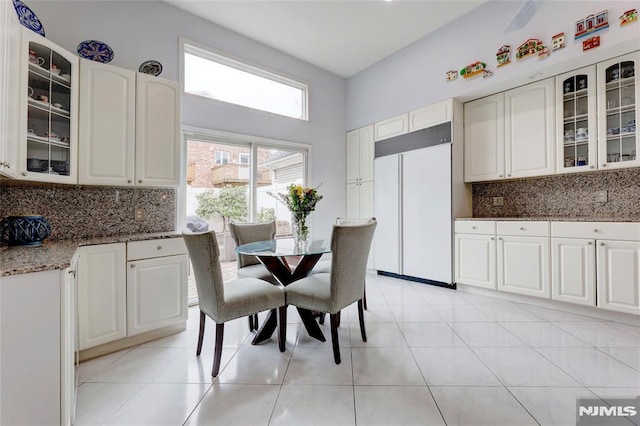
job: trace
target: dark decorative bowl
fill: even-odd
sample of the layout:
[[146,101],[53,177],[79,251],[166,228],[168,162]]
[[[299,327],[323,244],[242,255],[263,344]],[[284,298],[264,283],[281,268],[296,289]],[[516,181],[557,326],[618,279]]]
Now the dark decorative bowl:
[[41,216],[35,215],[31,216],[12,216],[5,218],[0,221],[0,239],[5,242],[10,246],[19,246],[23,245],[32,246],[37,246],[41,245],[43,240],[49,236],[51,232],[51,228],[49,222]]

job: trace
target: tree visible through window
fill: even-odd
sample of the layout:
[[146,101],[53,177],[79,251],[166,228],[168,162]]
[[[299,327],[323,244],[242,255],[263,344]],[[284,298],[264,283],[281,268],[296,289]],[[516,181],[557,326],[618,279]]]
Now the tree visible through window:
[[302,120],[308,120],[307,106],[308,88],[306,84],[248,64],[224,56],[211,51],[184,43],[184,92],[187,93],[260,110]]

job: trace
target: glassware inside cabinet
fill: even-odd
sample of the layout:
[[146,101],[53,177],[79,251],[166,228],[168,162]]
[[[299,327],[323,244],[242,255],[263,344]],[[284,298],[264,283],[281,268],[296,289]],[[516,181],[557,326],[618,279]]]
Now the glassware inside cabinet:
[[70,110],[71,106],[71,63],[56,52],[45,46],[34,42],[30,42],[28,55],[27,120],[27,162],[26,167],[30,172],[65,175],[69,176],[71,159],[70,150],[71,124]]
[[564,124],[563,128],[564,154],[564,168],[584,166],[589,165],[589,157],[590,153],[588,144],[589,140],[588,95],[589,83],[588,76],[583,74],[580,74],[569,77],[563,81],[563,109]]
[[635,70],[635,63],[631,61],[625,61],[606,68],[606,124],[607,162],[612,163],[636,160],[636,139]]

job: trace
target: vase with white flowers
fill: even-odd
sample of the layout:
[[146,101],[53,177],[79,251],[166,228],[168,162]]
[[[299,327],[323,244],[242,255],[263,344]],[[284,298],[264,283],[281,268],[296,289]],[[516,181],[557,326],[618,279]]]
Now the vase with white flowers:
[[292,231],[294,242],[294,249],[298,252],[303,252],[308,248],[310,241],[310,223],[309,214],[315,210],[317,204],[323,197],[316,188],[304,188],[300,185],[292,184],[287,187],[287,193],[273,193],[269,192],[269,194],[283,203],[291,213],[292,221]]

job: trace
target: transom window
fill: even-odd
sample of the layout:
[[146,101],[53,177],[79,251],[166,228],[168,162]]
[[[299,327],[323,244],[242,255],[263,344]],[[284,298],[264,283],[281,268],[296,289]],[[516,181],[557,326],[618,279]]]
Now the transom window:
[[308,120],[307,106],[308,88],[306,84],[222,55],[201,47],[197,47],[184,42],[184,93],[195,95],[230,103],[302,120]]

